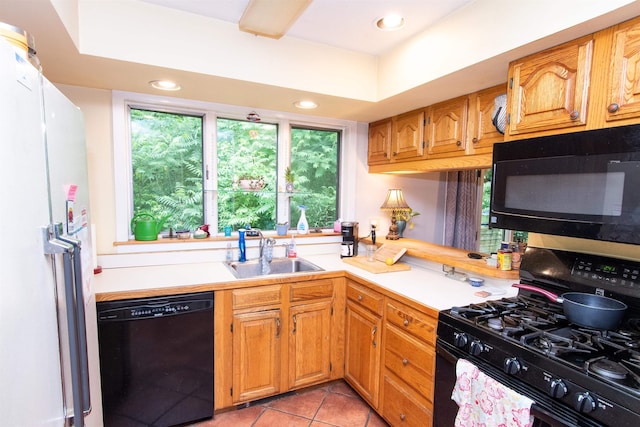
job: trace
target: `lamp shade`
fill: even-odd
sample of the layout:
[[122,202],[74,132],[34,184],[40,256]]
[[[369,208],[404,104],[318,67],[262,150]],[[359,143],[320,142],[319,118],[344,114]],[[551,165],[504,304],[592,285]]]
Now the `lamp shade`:
[[389,189],[385,200],[380,209],[395,211],[400,210],[406,210],[410,209],[404,198],[403,194],[401,189]]

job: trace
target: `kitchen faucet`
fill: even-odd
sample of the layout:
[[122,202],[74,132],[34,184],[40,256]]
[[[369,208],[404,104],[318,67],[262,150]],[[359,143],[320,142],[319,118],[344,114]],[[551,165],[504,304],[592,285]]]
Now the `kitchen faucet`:
[[257,229],[253,229],[255,232],[256,230],[260,237],[259,248],[259,258],[260,270],[262,275],[269,274],[270,270],[270,266],[269,265],[273,258],[273,249],[276,241],[273,237],[265,238],[261,230]]

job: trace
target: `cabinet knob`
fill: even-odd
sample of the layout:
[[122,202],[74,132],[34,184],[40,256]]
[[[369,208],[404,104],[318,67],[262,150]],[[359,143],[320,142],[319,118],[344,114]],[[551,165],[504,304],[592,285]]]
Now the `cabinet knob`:
[[607,111],[610,113],[614,113],[618,111],[619,109],[619,105],[616,103],[612,103],[607,107]]
[[397,152],[393,152],[393,155],[394,157],[397,156],[398,153]]
[[404,413],[401,413],[400,416],[400,420],[403,421],[405,420],[406,416]]
[[458,140],[457,142],[456,140],[456,145],[459,146],[463,145],[462,144],[462,142]]
[[404,319],[403,324],[405,325],[403,326],[407,326],[409,325],[409,321],[408,319]]
[[407,366],[409,362],[408,359],[404,358],[402,361],[402,364],[405,366]]
[[388,157],[387,153],[385,152],[383,156],[386,158]]
[[357,301],[362,301],[363,300],[363,296],[362,295],[358,295],[357,299],[359,300]]
[[476,143],[480,140],[476,137],[474,137],[472,140],[473,143]]
[[579,117],[579,112],[575,110],[573,110],[570,114],[569,116],[571,120],[577,120]]

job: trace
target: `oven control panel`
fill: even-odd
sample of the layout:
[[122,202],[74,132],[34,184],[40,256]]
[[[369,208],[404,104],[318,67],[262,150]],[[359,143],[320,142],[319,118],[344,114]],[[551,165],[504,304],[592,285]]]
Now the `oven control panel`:
[[627,288],[636,290],[640,289],[640,267],[636,265],[617,262],[606,262],[597,259],[579,258],[575,261],[571,276],[610,285],[616,287]]

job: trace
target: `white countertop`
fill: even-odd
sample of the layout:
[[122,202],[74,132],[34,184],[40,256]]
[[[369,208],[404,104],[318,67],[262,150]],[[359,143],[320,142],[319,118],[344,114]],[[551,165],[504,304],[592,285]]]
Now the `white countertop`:
[[[411,264],[411,269],[407,271],[374,274],[344,262],[335,254],[311,255],[303,257],[327,271],[347,271],[377,285],[438,310],[448,309],[454,306],[463,306],[488,300],[517,295],[517,289],[511,287],[512,281],[485,277],[485,284],[481,287],[473,287],[467,282],[446,277],[441,269],[441,265],[405,256],[401,261]],[[102,273],[94,276],[93,287],[96,294],[124,292],[198,285],[208,285],[238,281],[221,261],[200,263],[104,269]],[[473,295],[480,290],[492,292],[491,296],[484,298]]]

